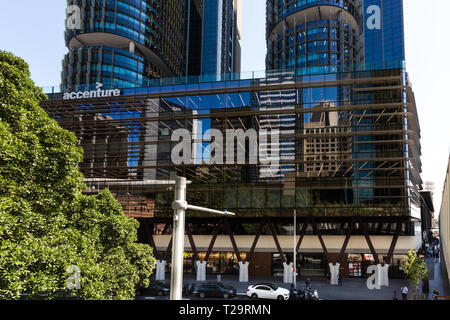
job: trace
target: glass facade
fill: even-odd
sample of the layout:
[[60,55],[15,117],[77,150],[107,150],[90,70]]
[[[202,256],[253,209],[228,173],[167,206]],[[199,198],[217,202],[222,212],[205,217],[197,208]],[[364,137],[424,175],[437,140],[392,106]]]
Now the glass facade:
[[309,68],[315,68],[327,73],[327,66],[345,65],[364,63],[369,68],[388,66],[394,66],[405,59],[403,9],[403,0],[295,0],[288,1],[274,0],[267,0],[267,42],[268,46],[267,65],[268,70],[295,70],[296,74],[307,73]]
[[392,61],[405,61],[403,9],[403,0],[364,0],[364,11],[366,24],[364,33],[365,37],[365,60],[368,66],[383,63],[388,64]]
[[[184,176],[192,182],[187,197],[189,203],[216,209],[239,212],[240,218],[269,217],[292,217],[292,210],[296,207],[298,216],[338,217],[361,216],[410,216],[412,204],[417,203],[416,190],[420,188],[420,181],[413,179],[421,166],[407,167],[409,161],[417,161],[405,148],[416,136],[407,134],[410,128],[404,128],[404,120],[410,112],[416,118],[416,111],[411,106],[412,101],[403,102],[402,73],[400,69],[257,79],[129,89],[122,89],[122,97],[115,98],[61,101],[61,94],[53,95],[46,108],[62,126],[76,132],[85,151],[85,160],[80,166],[92,191],[108,187],[119,197],[132,196],[142,200],[136,210],[152,207],[151,214],[156,217],[172,217],[173,189],[166,184],[177,176]],[[240,164],[215,161],[211,163],[213,142],[208,132],[214,128],[226,136],[227,130],[255,130],[259,135],[271,125],[284,129],[279,132],[280,147],[277,165],[263,163],[260,156],[257,163],[249,163],[250,142],[236,144],[234,154],[240,148],[244,149],[245,163]],[[191,163],[174,164],[172,153],[179,141],[172,141],[172,135],[178,129],[186,129],[196,141],[189,152],[192,159]],[[282,100],[268,97],[268,93],[278,92],[284,96]],[[191,217],[203,217],[203,214],[193,212]],[[115,108],[109,107],[113,100]]]

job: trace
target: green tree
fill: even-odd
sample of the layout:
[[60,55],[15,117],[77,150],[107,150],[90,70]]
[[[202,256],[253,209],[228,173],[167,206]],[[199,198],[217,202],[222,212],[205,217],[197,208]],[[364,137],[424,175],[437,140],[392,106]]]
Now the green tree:
[[428,272],[426,262],[424,258],[420,257],[414,249],[411,249],[408,253],[408,258],[403,264],[403,269],[408,279],[415,287],[417,289],[421,283],[423,279],[427,276]]
[[[38,104],[46,97],[30,78],[29,68],[26,62],[10,53],[0,51],[0,299],[18,299],[24,294],[29,298],[53,298],[59,294],[72,295],[85,299],[130,299],[134,297],[136,286],[147,286],[156,262],[150,246],[137,243],[138,222],[125,216],[120,205],[107,190],[95,196],[87,196],[82,194],[86,187],[77,166],[83,159],[82,149],[78,147],[75,135],[61,128]],[[80,272],[80,288],[69,290],[68,285],[74,274],[70,266],[76,266]]]

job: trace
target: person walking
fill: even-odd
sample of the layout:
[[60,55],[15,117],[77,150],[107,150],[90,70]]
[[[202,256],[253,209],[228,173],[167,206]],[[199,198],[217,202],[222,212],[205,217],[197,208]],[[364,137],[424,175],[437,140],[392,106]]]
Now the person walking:
[[305,286],[309,287],[311,283],[310,278],[306,278],[305,282]]
[[338,286],[342,286],[342,277],[340,273],[338,273]]
[[407,300],[408,294],[408,290],[407,286],[402,286],[401,288],[401,292],[403,300]]

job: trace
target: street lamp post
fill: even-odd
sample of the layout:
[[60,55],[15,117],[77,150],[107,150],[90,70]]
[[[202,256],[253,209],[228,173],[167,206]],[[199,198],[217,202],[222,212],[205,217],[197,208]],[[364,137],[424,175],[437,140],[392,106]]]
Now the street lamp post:
[[297,274],[296,255],[296,234],[297,220],[296,209],[294,209],[294,223],[293,232],[294,236],[293,237],[293,265],[294,263],[293,270],[293,277],[294,287],[297,288],[296,276]]
[[175,194],[175,199],[172,204],[172,209],[174,210],[173,225],[173,236],[172,259],[171,273],[170,296],[170,300],[182,300],[183,269],[184,240],[185,234],[185,213],[187,209],[222,215],[229,215],[234,216],[235,214],[230,212],[224,211],[226,212],[206,208],[189,205],[186,201],[186,178],[182,177],[176,177]]

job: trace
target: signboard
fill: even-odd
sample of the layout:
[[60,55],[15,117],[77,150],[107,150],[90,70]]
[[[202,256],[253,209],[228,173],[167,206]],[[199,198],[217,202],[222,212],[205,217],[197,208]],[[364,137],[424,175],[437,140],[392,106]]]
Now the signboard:
[[96,83],[96,90],[89,91],[71,92],[67,92],[63,94],[63,100],[85,99],[92,98],[116,97],[121,95],[121,93],[120,89],[112,89],[104,90],[102,89],[103,85],[104,84],[98,83]]

